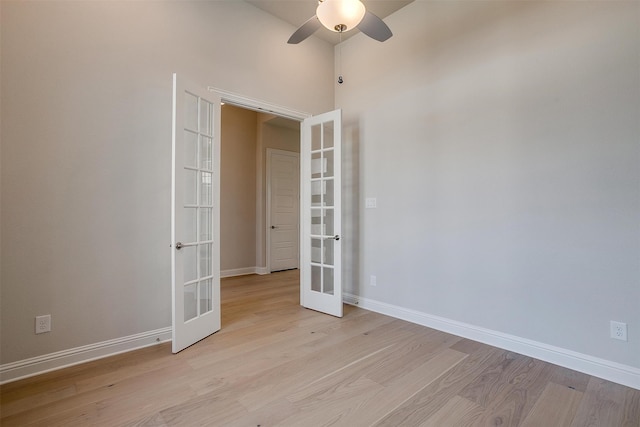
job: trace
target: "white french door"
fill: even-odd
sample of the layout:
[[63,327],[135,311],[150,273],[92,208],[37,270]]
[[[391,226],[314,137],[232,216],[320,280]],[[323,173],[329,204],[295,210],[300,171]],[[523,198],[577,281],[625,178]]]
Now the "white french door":
[[221,325],[220,310],[220,288],[219,199],[220,167],[220,97],[204,88],[191,84],[173,74],[172,162],[171,231],[172,253],[171,259],[172,279],[172,351],[176,353],[220,329]]
[[304,307],[341,317],[343,312],[341,269],[341,110],[336,110],[306,119],[302,123],[301,167],[301,208],[302,212],[301,257],[301,302]]

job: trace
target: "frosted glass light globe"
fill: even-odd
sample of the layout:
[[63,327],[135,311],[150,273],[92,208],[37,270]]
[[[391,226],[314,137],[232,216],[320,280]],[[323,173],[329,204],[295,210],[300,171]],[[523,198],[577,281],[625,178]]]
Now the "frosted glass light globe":
[[322,24],[328,29],[335,32],[342,32],[350,30],[356,27],[362,20],[366,11],[364,4],[359,0],[324,0],[317,6],[316,15]]

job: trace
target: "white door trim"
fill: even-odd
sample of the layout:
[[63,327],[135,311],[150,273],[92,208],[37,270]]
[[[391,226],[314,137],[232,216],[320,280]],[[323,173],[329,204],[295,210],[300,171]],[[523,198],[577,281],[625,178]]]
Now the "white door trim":
[[216,88],[212,86],[208,86],[208,90],[219,94],[223,102],[259,112],[268,113],[282,117],[298,121],[302,121],[307,118],[313,116],[309,113],[292,109],[265,101],[252,98],[239,94]]
[[[298,161],[298,176],[300,179],[300,154],[292,151],[283,150],[271,148],[267,148],[266,151],[267,158],[266,165],[266,214],[266,268],[269,273],[272,271],[271,266],[271,233],[269,229],[271,222],[271,154],[278,154],[297,157]],[[298,206],[298,243],[299,245],[300,227],[300,206]],[[300,249],[298,246],[298,265],[300,261]],[[298,201],[300,197],[298,193]]]

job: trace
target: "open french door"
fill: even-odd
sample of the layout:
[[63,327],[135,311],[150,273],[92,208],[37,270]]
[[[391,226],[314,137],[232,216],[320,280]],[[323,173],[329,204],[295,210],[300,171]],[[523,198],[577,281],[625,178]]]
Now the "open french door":
[[305,307],[335,316],[342,317],[343,311],[341,269],[341,110],[337,110],[305,119],[302,124],[301,165],[301,208],[302,212],[301,255],[301,304]]
[[220,161],[220,97],[204,88],[191,84],[173,74],[172,159],[171,231],[172,253],[171,258],[172,280],[172,351],[176,353],[215,332],[221,328],[220,305],[220,282],[219,205]]

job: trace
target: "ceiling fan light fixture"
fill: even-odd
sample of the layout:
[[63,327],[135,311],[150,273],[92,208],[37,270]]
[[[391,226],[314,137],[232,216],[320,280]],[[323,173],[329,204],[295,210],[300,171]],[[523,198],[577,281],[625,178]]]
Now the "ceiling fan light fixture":
[[335,32],[342,32],[350,30],[356,27],[362,20],[366,12],[364,4],[359,0],[321,0],[317,8],[316,13],[318,20],[328,29]]

